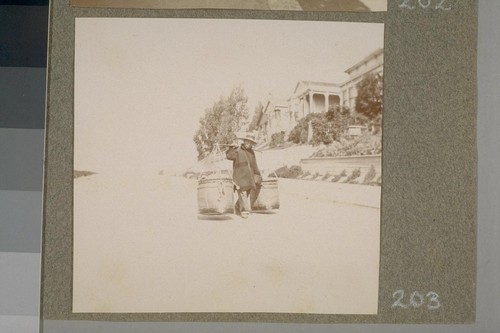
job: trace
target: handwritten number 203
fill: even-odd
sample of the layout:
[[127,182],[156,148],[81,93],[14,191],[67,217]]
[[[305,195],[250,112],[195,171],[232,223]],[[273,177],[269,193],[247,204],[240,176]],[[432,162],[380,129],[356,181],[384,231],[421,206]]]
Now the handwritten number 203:
[[401,2],[399,6],[400,8],[405,9],[409,9],[411,10],[417,8],[417,6],[423,8],[423,9],[432,8],[436,10],[440,10],[447,11],[451,10],[451,6],[449,5],[448,4],[448,0],[400,0]]
[[411,308],[419,308],[425,304],[429,310],[436,310],[440,308],[441,304],[440,299],[438,294],[432,291],[427,293],[425,296],[422,292],[415,291],[411,294],[409,299],[409,303],[404,303],[404,290],[397,290],[392,295],[395,300],[391,307],[394,308],[398,307],[406,309]]

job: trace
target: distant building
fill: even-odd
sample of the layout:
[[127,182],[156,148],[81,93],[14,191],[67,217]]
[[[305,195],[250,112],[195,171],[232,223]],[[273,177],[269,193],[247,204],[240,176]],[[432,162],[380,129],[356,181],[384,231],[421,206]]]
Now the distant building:
[[271,142],[271,136],[276,133],[283,132],[287,133],[295,126],[296,122],[291,113],[286,101],[277,99],[270,95],[269,95],[264,105],[262,114],[258,122],[259,138],[263,139],[267,142]]
[[355,110],[355,100],[357,96],[357,91],[356,86],[363,78],[367,74],[383,74],[383,49],[380,48],[370,54],[362,60],[345,71],[349,75],[350,79],[340,85],[342,93],[343,106],[349,107],[351,110]]

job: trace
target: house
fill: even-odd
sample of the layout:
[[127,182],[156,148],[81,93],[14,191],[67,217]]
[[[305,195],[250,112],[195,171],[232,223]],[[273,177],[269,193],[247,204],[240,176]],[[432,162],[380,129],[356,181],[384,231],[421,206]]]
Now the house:
[[333,83],[301,80],[297,83],[292,95],[288,100],[289,107],[296,121],[308,115],[309,113],[324,112],[328,111],[330,107],[342,105],[341,96],[341,89],[339,84]]
[[353,111],[355,108],[355,100],[357,96],[357,90],[356,86],[363,78],[367,74],[383,74],[383,49],[381,48],[376,50],[354,65],[345,71],[349,76],[349,80],[341,84],[340,86],[342,93],[342,105],[348,107]]
[[264,105],[263,111],[258,122],[258,137],[266,142],[270,142],[273,134],[281,132],[287,133],[295,126],[296,122],[293,118],[286,101],[275,98],[271,95],[269,95]]

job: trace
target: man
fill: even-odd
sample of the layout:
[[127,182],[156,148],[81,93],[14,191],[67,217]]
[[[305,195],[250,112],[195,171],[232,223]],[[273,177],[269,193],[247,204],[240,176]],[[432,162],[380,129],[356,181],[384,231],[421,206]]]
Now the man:
[[242,145],[229,148],[226,153],[226,158],[233,161],[233,180],[238,196],[238,200],[235,207],[235,214],[241,214],[241,218],[248,218],[250,214],[252,205],[256,200],[260,191],[260,188],[262,180],[259,168],[258,168],[253,148],[256,143],[255,136],[250,133],[243,133],[236,138],[243,140]]

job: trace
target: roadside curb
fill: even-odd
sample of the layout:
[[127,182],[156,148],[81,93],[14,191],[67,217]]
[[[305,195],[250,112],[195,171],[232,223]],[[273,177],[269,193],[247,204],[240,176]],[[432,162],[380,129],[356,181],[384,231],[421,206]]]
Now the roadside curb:
[[360,206],[380,209],[381,201],[381,187],[377,186],[373,186],[352,184],[343,184],[319,181],[311,181],[296,179],[279,178],[279,186],[280,192],[282,191],[293,195],[297,195],[317,200],[325,200],[338,203],[350,204]]

